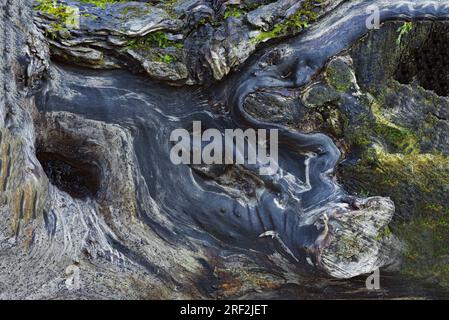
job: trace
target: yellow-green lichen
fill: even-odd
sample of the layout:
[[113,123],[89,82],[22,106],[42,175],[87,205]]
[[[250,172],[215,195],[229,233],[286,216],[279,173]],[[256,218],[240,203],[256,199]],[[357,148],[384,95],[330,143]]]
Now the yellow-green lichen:
[[50,24],[46,31],[46,35],[51,38],[54,38],[56,32],[63,32],[68,33],[68,28],[77,28],[79,23],[79,13],[78,8],[66,5],[66,4],[59,1],[53,0],[39,0],[34,2],[34,10],[48,16],[53,20]]
[[[359,161],[351,166],[344,166],[339,169],[341,180],[351,192],[368,195],[379,195],[391,197],[395,204],[397,210],[395,221],[391,226],[392,232],[406,243],[406,247],[402,270],[404,274],[422,279],[432,279],[445,286],[449,286],[449,205],[447,198],[449,191],[449,156],[435,150],[424,152],[420,146],[423,136],[419,129],[413,131],[392,121],[393,115],[389,109],[383,107],[383,97],[373,98],[370,108],[372,117],[367,117],[365,122],[360,125],[363,129],[353,136],[346,134],[345,138],[351,145],[353,150],[359,150]],[[422,127],[429,125],[423,122]]]
[[352,87],[355,81],[355,77],[351,68],[347,63],[341,60],[332,60],[328,65],[325,73],[328,84],[338,91],[343,92],[348,92]]
[[105,9],[107,5],[117,3],[122,3],[130,1],[128,0],[77,0],[81,3],[88,4],[92,4],[103,9]]
[[123,8],[122,13],[126,19],[134,18],[143,16],[151,13],[151,8],[147,7],[148,8],[143,8],[138,6],[132,5],[131,5]]
[[449,287],[449,214],[446,207],[445,211],[439,210],[432,214],[422,215],[418,217],[413,217],[410,221],[405,221],[397,225],[395,232],[402,238],[406,240],[407,245],[407,249],[405,253],[402,272],[407,275],[422,279],[427,279],[435,281],[445,287]]
[[412,132],[408,129],[395,124],[383,113],[380,104],[375,101],[371,106],[371,111],[375,118],[373,129],[374,134],[381,138],[391,148],[392,152],[399,152],[405,154],[420,154],[419,138]]
[[58,24],[62,26],[62,23],[68,19],[69,19],[72,12],[71,8],[65,4],[59,2],[55,0],[40,0],[34,2],[34,10],[41,12],[49,16],[58,21]]

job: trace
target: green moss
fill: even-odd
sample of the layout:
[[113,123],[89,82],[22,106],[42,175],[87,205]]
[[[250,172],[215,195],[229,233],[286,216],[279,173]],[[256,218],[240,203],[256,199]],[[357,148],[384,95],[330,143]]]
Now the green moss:
[[163,62],[167,64],[170,64],[175,60],[174,57],[168,54],[163,54],[165,55],[160,55],[158,60],[159,62]]
[[208,23],[208,19],[203,17],[203,18],[200,19],[198,23],[198,26],[206,25]]
[[403,38],[405,36],[413,29],[413,23],[411,22],[405,22],[402,26],[398,28],[397,33],[398,31],[399,35],[396,41],[396,43],[399,47],[400,46]]
[[185,45],[181,42],[170,40],[165,33],[161,31],[157,31],[149,34],[147,36],[133,39],[128,42],[128,47],[134,49],[143,49],[153,47],[157,47],[163,49],[170,47],[174,47],[178,49],[182,49]]
[[67,31],[67,27],[66,29],[63,25],[56,23],[51,23],[50,25],[51,29],[50,31],[52,32]]
[[265,41],[269,39],[285,36],[290,34],[294,35],[307,28],[308,28],[309,24],[317,19],[317,15],[314,10],[316,1],[308,0],[303,3],[301,8],[298,11],[283,22],[276,25],[269,31],[263,31],[253,40],[258,43]]
[[177,18],[176,11],[175,13],[175,8],[174,8],[178,1],[179,0],[165,0],[161,5],[163,6],[164,10],[168,13],[170,17],[175,18]]
[[262,5],[262,3],[257,3],[247,4],[243,3],[239,5],[227,5],[227,6],[223,15],[223,19],[225,20],[231,17],[239,18],[240,17],[246,14],[250,11],[257,9],[258,7]]
[[40,0],[34,2],[34,10],[42,13],[52,17],[56,21],[50,24],[50,28],[46,32],[47,36],[51,38],[55,37],[54,33],[61,31],[67,31],[66,22],[73,20],[74,9],[67,5],[55,0]]
[[68,6],[64,4],[54,0],[40,0],[34,2],[34,10],[43,12],[44,13],[59,19],[65,19],[69,17],[68,10],[67,11]]
[[[55,22],[51,23],[50,28],[46,31],[46,35],[51,38],[54,38],[56,32],[64,31],[68,31],[68,27],[69,28],[74,26],[74,22],[76,18],[75,14],[78,14],[77,8],[68,5],[58,0],[35,0],[34,10],[39,11],[55,19]],[[97,5],[103,8],[107,3],[120,2],[125,2],[121,0],[114,1],[112,0],[92,1],[84,0],[80,0],[80,2],[85,3],[92,3]],[[87,12],[79,12],[80,16],[92,19],[94,20],[98,18],[97,16]]]
[[98,16],[94,15],[95,14],[85,13],[80,14],[84,17],[89,18],[93,20],[99,19],[98,18]]
[[237,18],[245,14],[246,14],[246,10],[242,9],[237,6],[228,6],[225,11],[224,14],[224,19],[228,19],[230,17],[235,17]]

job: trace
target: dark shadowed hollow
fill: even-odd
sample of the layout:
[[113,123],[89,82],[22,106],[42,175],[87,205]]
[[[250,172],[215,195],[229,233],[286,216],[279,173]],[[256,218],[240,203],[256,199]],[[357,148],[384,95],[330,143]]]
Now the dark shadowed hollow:
[[441,96],[449,96],[449,78],[447,72],[449,65],[449,25],[442,23],[435,23],[432,27],[427,38],[424,42],[409,48],[408,52],[404,52],[396,73],[396,80],[403,84],[407,84],[416,83],[425,89],[433,91]]
[[95,197],[100,186],[99,169],[94,165],[88,163],[84,163],[78,159],[72,159],[65,157],[62,155],[50,152],[38,152],[37,157],[49,179],[52,184],[73,197],[82,199],[88,197]]

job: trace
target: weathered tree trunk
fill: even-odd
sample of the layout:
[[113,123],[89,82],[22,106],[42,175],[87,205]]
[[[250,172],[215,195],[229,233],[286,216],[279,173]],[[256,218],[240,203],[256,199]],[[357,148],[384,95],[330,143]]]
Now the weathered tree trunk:
[[[226,11],[202,0],[187,9],[183,0],[168,14],[165,8],[156,7],[147,12],[143,3],[112,4],[106,10],[85,4],[80,29],[63,26],[55,32],[55,18],[38,9],[33,15],[32,5],[24,0],[1,0],[0,67],[0,298],[106,298],[123,299],[352,297],[365,283],[359,280],[335,282],[331,279],[350,279],[399,262],[402,245],[388,227],[396,209],[391,198],[351,196],[336,180],[333,170],[341,160],[383,139],[377,126],[363,139],[370,142],[360,146],[352,141],[362,118],[385,125],[385,116],[371,113],[373,97],[369,85],[380,87],[387,79],[368,79],[356,74],[367,67],[359,56],[367,49],[359,40],[366,35],[367,6],[377,4],[381,10],[381,21],[446,17],[447,6],[435,10],[421,2],[415,10],[383,1],[281,1],[266,3],[217,23],[208,23]],[[170,160],[170,133],[176,129],[188,128],[199,119],[205,127],[221,130],[241,128],[276,129],[279,133],[279,170],[273,176],[261,176],[256,165],[174,165]],[[290,36],[277,43],[261,46],[265,39]],[[333,294],[322,295],[322,287],[332,288]],[[157,35],[160,47],[156,48],[150,35]],[[342,124],[354,124],[355,132]],[[367,80],[361,89],[359,79]],[[130,73],[126,68],[146,74]],[[199,89],[191,84],[205,85]]]

